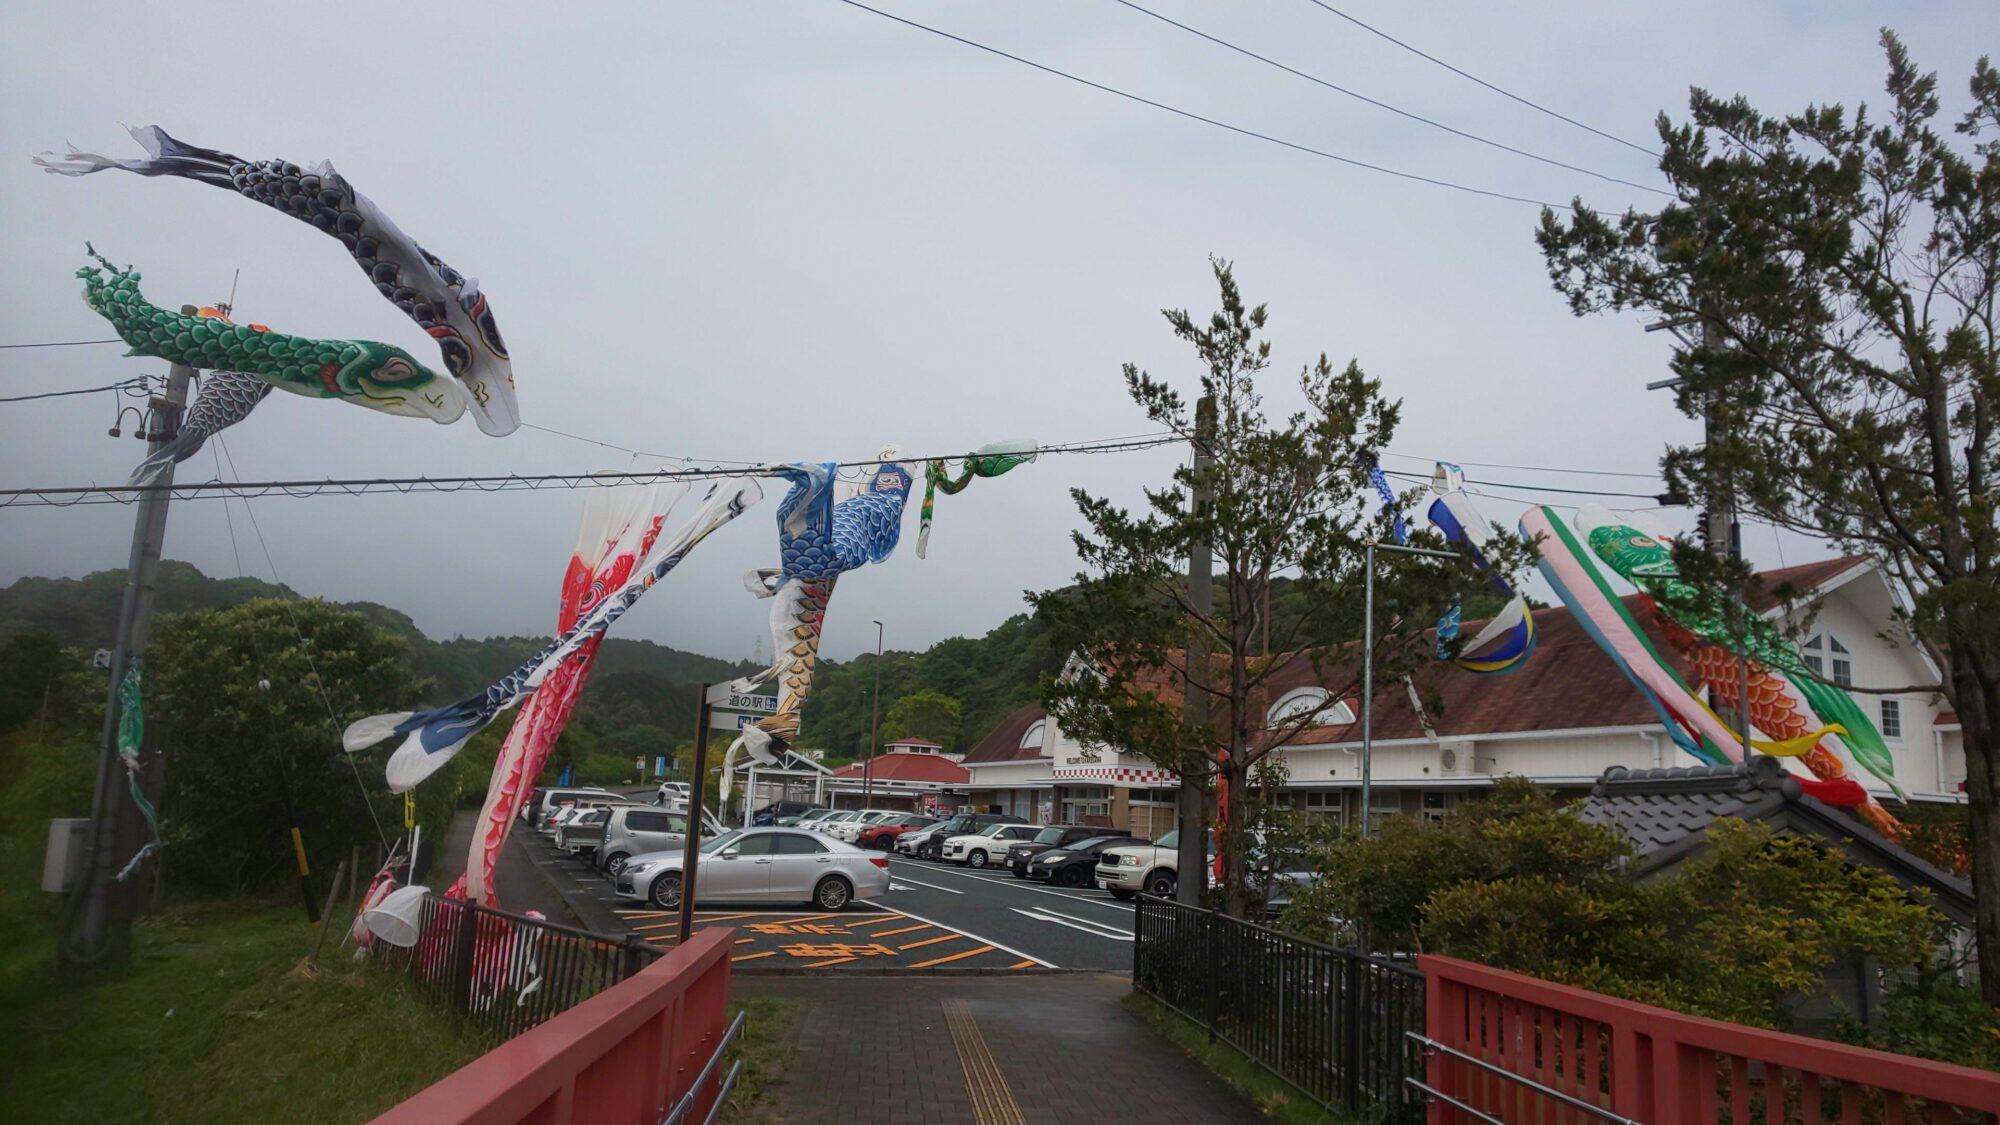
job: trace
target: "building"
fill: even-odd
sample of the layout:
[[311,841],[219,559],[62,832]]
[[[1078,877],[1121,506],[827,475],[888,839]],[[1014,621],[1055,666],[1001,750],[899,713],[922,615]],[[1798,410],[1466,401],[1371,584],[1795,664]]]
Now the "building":
[[947,756],[933,743],[921,743],[930,750],[897,750],[909,743],[892,743],[888,751],[867,761],[853,763],[831,773],[822,786],[829,806],[838,809],[895,809],[927,813],[958,806],[962,799],[955,795],[966,787],[970,776],[965,768]]
[[[1669,740],[1657,716],[1564,607],[1535,610],[1538,641],[1533,656],[1511,674],[1478,676],[1440,662],[1404,682],[1382,684],[1373,703],[1372,815],[1438,815],[1507,774],[1581,797],[1613,766],[1641,770],[1701,765]],[[1862,558],[1844,558],[1766,572],[1753,609],[1778,623],[1810,622],[1801,648],[1808,663],[1837,684],[1917,689],[1856,696],[1890,746],[1897,778],[1914,801],[1961,801],[1965,768],[1962,733],[1939,695],[1922,687],[1939,683],[1939,671],[1901,629],[1895,593],[1876,566]],[[1051,823],[1093,813],[1144,836],[1163,831],[1172,824],[1175,777],[1144,760],[1108,748],[1093,754],[1066,737],[1037,704],[1015,710],[965,756],[967,804]],[[1334,700],[1306,660],[1274,681],[1273,721],[1324,707],[1329,721],[1298,736],[1283,752],[1289,776],[1287,796],[1297,808],[1351,822],[1360,815],[1360,700],[1355,696]],[[1624,603],[1664,655],[1675,651],[1658,629],[1650,604],[1633,594]],[[1888,787],[1865,775],[1857,778],[1879,799],[1892,796]]]

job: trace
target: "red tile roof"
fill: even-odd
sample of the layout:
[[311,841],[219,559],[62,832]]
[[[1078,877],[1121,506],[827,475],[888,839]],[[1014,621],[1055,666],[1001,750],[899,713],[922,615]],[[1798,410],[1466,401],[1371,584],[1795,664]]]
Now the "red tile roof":
[[1759,572],[1754,586],[1747,592],[1746,600],[1755,611],[1764,612],[1778,605],[1788,596],[1795,600],[1801,600],[1834,579],[1859,566],[1867,565],[1872,561],[1865,556],[1854,555]]
[[1043,756],[1040,747],[1023,747],[1019,744],[1033,724],[1046,719],[1046,711],[1040,703],[1032,703],[1021,707],[1010,713],[969,752],[965,756],[963,761],[969,764],[1031,759]]
[[[874,757],[869,773],[873,780],[949,784],[963,784],[971,778],[969,772],[959,765],[945,758],[932,754],[885,753]],[[856,762],[833,772],[832,779],[862,779],[865,763]]]

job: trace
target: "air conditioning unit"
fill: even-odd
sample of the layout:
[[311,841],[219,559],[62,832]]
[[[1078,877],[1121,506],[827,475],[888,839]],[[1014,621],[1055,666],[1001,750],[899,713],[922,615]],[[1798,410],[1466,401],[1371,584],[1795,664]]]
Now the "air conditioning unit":
[[1442,743],[1439,750],[1440,775],[1448,777],[1477,775],[1484,772],[1473,744],[1469,742]]

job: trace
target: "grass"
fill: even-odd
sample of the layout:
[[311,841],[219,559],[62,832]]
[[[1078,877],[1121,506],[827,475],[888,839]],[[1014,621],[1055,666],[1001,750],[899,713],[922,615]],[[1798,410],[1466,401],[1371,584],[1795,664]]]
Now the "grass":
[[758,1120],[758,1107],[768,1086],[788,1063],[793,1049],[790,1030],[798,1006],[794,1001],[772,998],[758,998],[730,1003],[730,1019],[738,1012],[747,1010],[747,1020],[731,1057],[742,1061],[743,1069],[724,1106],[720,1119],[726,1125],[745,1125]]
[[1120,1001],[1131,1012],[1186,1053],[1246,1099],[1252,1102],[1267,1119],[1287,1125],[1338,1125],[1345,1120],[1329,1112],[1226,1043],[1211,1039],[1201,1027],[1135,990]]
[[166,1122],[365,1121],[482,1052],[489,1045],[446,1012],[412,995],[400,978],[354,965],[331,932],[315,979],[289,972],[310,949],[313,933],[297,904],[239,903],[186,906],[143,922],[135,929],[132,964],[126,972],[0,1013],[0,1038],[10,1045],[0,1056],[0,1120],[50,1122]]

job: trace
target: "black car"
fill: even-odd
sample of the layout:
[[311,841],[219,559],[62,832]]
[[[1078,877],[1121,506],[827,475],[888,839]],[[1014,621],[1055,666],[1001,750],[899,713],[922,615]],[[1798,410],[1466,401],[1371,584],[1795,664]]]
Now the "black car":
[[1005,865],[1016,878],[1027,878],[1029,860],[1045,851],[1065,847],[1083,840],[1101,836],[1130,836],[1129,831],[1105,827],[1080,825],[1056,825],[1045,828],[1032,839],[1011,845],[1006,856]]
[[1046,880],[1058,886],[1088,887],[1093,884],[1099,853],[1112,846],[1147,844],[1152,842],[1126,834],[1100,835],[1078,841],[1061,848],[1048,849],[1033,857],[1024,868],[1023,877]]
[[1023,818],[1007,814],[979,813],[968,813],[955,816],[942,824],[925,830],[931,834],[918,853],[920,858],[941,862],[943,843],[952,836],[974,834],[996,823],[1015,824],[1027,823]]

